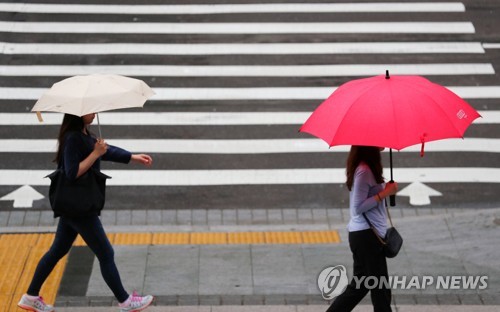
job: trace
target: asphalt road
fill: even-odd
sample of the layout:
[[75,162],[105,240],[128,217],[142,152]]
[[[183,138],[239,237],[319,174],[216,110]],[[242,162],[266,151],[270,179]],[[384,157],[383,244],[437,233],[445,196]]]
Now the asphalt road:
[[[425,157],[421,158],[418,150],[394,154],[395,180],[402,179],[401,189],[419,180],[397,171],[401,168],[418,174],[430,168],[441,180],[420,176],[426,185],[443,195],[431,197],[431,207],[500,207],[499,183],[500,107],[500,1],[471,1],[447,2],[450,6],[438,12],[421,12],[433,8],[424,4],[425,9],[408,7],[401,12],[393,12],[398,2],[372,13],[364,6],[359,12],[328,11],[289,13],[286,5],[297,1],[286,1],[262,13],[251,9],[243,13],[161,13],[154,10],[132,11],[126,6],[136,1],[78,1],[87,5],[71,12],[56,13],[56,6],[34,6],[14,7],[14,3],[0,2],[0,195],[0,210],[14,210],[13,201],[3,197],[27,183],[46,197],[48,188],[44,174],[54,169],[52,143],[45,143],[50,151],[40,151],[34,147],[41,140],[54,140],[58,130],[58,123],[37,124],[35,114],[29,112],[40,93],[58,81],[72,75],[90,71],[122,71],[147,82],[160,95],[146,103],[143,109],[122,110],[115,113],[134,113],[141,122],[129,123],[119,114],[103,123],[107,113],[102,113],[104,137],[112,144],[113,140],[134,140],[133,151],[150,153],[155,161],[152,169],[104,163],[102,168],[112,174],[116,170],[176,173],[143,185],[131,179],[121,185],[108,186],[107,209],[316,208],[348,206],[348,193],[342,183],[294,181],[298,170],[311,169],[343,169],[347,155],[345,150],[324,146],[324,152],[295,150],[293,144],[285,151],[265,152],[253,140],[276,146],[285,140],[320,140],[297,132],[301,122],[260,122],[272,113],[311,113],[321,102],[323,91],[354,79],[376,75],[368,70],[374,65],[386,67],[394,74],[420,74],[444,86],[464,88],[462,96],[484,116],[465,133],[465,139],[446,151],[439,151],[438,144],[427,147]],[[238,153],[215,147],[184,151],[176,144],[181,141],[187,144],[200,140],[215,140],[228,146],[247,141],[250,147]],[[174,121],[160,124],[145,117],[147,113],[163,113]],[[176,33],[170,29],[170,23],[180,26],[202,23],[196,30]],[[176,123],[178,113],[204,113],[204,117],[194,118],[184,123]],[[33,201],[26,209],[50,210],[48,199]],[[337,65],[331,72],[316,74],[310,72],[315,65]],[[293,29],[280,34],[276,24],[271,24],[263,31],[256,29],[266,23],[285,23]],[[14,177],[26,173],[27,169],[38,174],[34,180],[18,182]],[[301,23],[324,23],[308,33],[301,33]],[[290,180],[275,182],[276,170],[287,170]],[[229,169],[239,173],[219,183],[206,183],[227,174]],[[327,23],[338,23],[349,26],[343,31],[328,30]],[[230,33],[242,25],[232,23],[244,23],[256,27],[241,33]],[[185,4],[185,1],[143,1],[142,4]],[[296,73],[286,74],[272,66],[295,66]],[[398,196],[399,207],[412,207],[409,197]],[[234,119],[217,122],[220,113],[236,113]],[[239,66],[233,74],[222,75],[224,66]],[[203,33],[213,25],[228,25],[215,33]],[[267,67],[260,74],[252,75],[247,71],[258,66]],[[254,113],[254,119],[233,122],[247,113]],[[200,8],[206,1],[190,1],[188,7]],[[121,11],[114,13],[111,7],[97,5],[122,4]],[[157,151],[155,147],[161,143],[173,147],[167,151]],[[200,67],[192,68],[187,66],[200,66],[214,71],[206,75],[200,74]],[[443,177],[450,168],[462,178]],[[183,178],[193,173],[203,179],[192,178],[185,184]],[[332,50],[321,52],[324,44],[333,44]],[[257,3],[267,1],[239,1],[238,4]],[[388,167],[388,154],[384,153],[384,165]],[[17,120],[30,113],[33,119]],[[483,173],[470,176],[474,168]],[[232,1],[210,1],[216,5]],[[469,149],[469,142],[481,142]],[[141,25],[148,28],[135,34]],[[162,69],[157,66],[177,66],[173,68]],[[315,1],[326,5],[334,1]],[[12,139],[21,142],[14,148]],[[159,140],[147,145],[145,140]],[[405,23],[414,23],[407,29]]]

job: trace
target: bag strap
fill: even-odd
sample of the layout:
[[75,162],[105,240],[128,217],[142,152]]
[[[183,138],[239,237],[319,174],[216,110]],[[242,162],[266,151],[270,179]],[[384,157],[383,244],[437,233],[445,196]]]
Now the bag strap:
[[[383,245],[386,245],[386,242],[381,238],[372,224],[364,212],[363,214],[363,216],[378,239]],[[386,208],[387,214],[389,218],[391,226],[392,228],[393,226],[393,225],[389,210],[387,204],[386,200],[384,198],[384,203]]]

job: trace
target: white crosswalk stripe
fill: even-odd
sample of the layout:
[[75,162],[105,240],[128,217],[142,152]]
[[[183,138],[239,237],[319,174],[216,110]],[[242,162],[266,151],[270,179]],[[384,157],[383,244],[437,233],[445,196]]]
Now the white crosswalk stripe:
[[381,65],[363,64],[331,65],[327,64],[319,65],[281,65],[260,66],[256,65],[236,66],[227,65],[221,66],[187,66],[165,65],[91,66],[52,66],[48,65],[44,66],[29,65],[17,66],[0,66],[0,76],[63,76],[86,75],[94,73],[113,74],[142,77],[146,76],[161,77],[302,77],[332,77],[355,76],[373,76],[384,72],[389,67],[394,75],[489,75],[496,74],[492,64],[479,64],[475,63],[467,64],[447,63],[449,64],[399,64]]
[[193,14],[224,14],[247,13],[336,13],[359,12],[464,12],[466,7],[461,2],[455,2],[445,3],[425,2],[423,3],[287,3],[239,4],[219,4],[197,5],[128,5],[122,4],[118,5],[58,4],[8,3],[0,3],[0,11],[30,13],[54,13],[77,14]]
[[354,22],[294,23],[174,23],[105,23],[57,22],[0,22],[0,31],[15,33],[62,33],[85,34],[322,34],[326,33],[333,34],[345,34],[368,33],[372,34],[383,33],[410,34],[470,34],[475,32],[474,26],[469,22]]
[[164,55],[229,55],[233,54],[244,55],[290,55],[307,54],[311,55],[320,54],[418,54],[467,53],[485,53],[484,48],[495,48],[495,44],[482,44],[478,42],[344,42],[312,43],[207,43],[181,44],[173,44],[121,43],[52,43],[48,44],[40,43],[18,43],[0,42],[0,50],[5,54],[47,54],[52,55],[56,54],[109,55],[117,54]]
[[[345,169],[317,168],[313,169],[252,169],[230,170],[119,170],[105,170],[104,173],[112,177],[107,184],[113,186],[196,186],[219,185],[261,185],[284,184],[336,184],[345,182]],[[500,183],[500,168],[454,168],[397,168],[395,171],[401,184],[417,181],[424,183],[428,182],[439,183],[459,183],[463,182],[484,183]],[[51,181],[47,178],[42,178],[51,172],[45,170],[0,170],[0,185],[24,185],[47,186]],[[388,176],[388,170],[383,173]]]
[[[160,112],[156,113],[138,112],[108,112],[99,113],[101,122],[106,125],[117,126],[189,126],[202,125],[206,126],[237,125],[301,125],[310,116],[311,112],[199,112]],[[41,124],[33,113],[0,113],[0,125],[20,125],[33,125],[37,126],[52,125],[60,125],[62,121],[62,114],[54,113],[42,113],[43,121]],[[489,111],[478,111],[482,117],[474,121],[475,124],[500,124],[500,111],[487,110]]]
[[[167,100],[172,101],[242,100],[325,100],[337,87],[262,87],[236,88],[200,88],[154,88],[156,93],[151,99],[151,101],[163,101]],[[464,99],[496,99],[500,98],[500,86],[448,86],[449,89]],[[18,88],[0,87],[0,98],[11,100],[37,100],[48,88]]]
[[[314,139],[267,139],[217,140],[149,139],[131,140],[109,139],[106,143],[124,148],[132,152],[155,153],[204,154],[264,154],[287,153],[315,153],[338,152],[348,152],[350,148],[345,146],[332,148],[328,150],[325,142]],[[466,139],[451,139],[441,142],[426,142],[426,152],[479,152],[500,153],[500,139],[468,138]],[[0,153],[55,153],[57,148],[57,140],[29,139],[0,139]],[[413,152],[420,151],[420,146],[414,146],[403,149],[402,152]]]
[[[269,207],[307,207],[314,204],[299,196],[302,189],[312,192],[324,203],[328,197],[320,187],[313,190],[307,185],[341,184],[345,182],[345,158],[349,148],[345,146],[329,148],[323,141],[295,133],[312,111],[342,83],[355,78],[384,74],[386,69],[393,75],[422,75],[443,85],[471,103],[483,117],[475,121],[463,138],[425,143],[426,157],[417,162],[420,146],[407,147],[395,156],[401,160],[394,173],[399,183],[419,182],[441,184],[458,192],[466,185],[483,184],[490,196],[484,200],[500,203],[493,190],[500,182],[499,162],[500,142],[498,138],[500,85],[496,79],[498,64],[486,51],[500,48],[497,42],[481,42],[473,22],[467,18],[465,5],[460,2],[296,3],[259,3],[148,4],[74,3],[0,3],[0,12],[8,12],[0,17],[0,32],[7,34],[0,44],[0,53],[4,59],[0,66],[0,194],[12,186],[30,185],[45,188],[49,180],[42,178],[53,169],[53,163],[35,163],[56,151],[55,137],[63,115],[43,112],[44,122],[40,124],[29,110],[37,99],[55,82],[68,76],[95,73],[115,73],[141,78],[153,87],[156,93],[141,111],[102,112],[100,118],[108,143],[136,152],[150,153],[164,163],[147,170],[137,167],[123,168],[103,163],[104,171],[113,177],[108,184],[117,190],[129,191],[137,187],[150,186],[156,196],[164,196],[163,190],[183,192],[216,201],[215,186],[253,186],[233,196],[241,207],[252,207],[251,199],[273,187],[290,195],[275,201],[269,196]],[[325,19],[352,13],[353,19]],[[12,16],[22,14],[22,20]]]

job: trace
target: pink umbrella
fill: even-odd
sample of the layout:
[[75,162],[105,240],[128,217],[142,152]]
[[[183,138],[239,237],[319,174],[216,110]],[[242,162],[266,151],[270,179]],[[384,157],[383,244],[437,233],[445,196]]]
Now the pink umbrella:
[[361,145],[385,147],[390,148],[391,181],[392,179],[392,148],[399,150],[412,145],[421,144],[421,155],[423,156],[425,142],[449,138],[462,138],[467,128],[476,118],[480,117],[479,113],[461,98],[446,88],[419,76],[394,76],[390,77],[388,71],[384,75],[368,78],[353,80],[342,85],[325,100],[312,114],[299,130],[323,139],[329,146],[344,145]]

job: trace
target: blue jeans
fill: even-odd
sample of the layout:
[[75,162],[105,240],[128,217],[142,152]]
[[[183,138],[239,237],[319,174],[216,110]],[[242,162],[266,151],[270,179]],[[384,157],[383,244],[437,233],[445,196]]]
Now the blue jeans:
[[37,296],[43,284],[58,262],[62,258],[68,253],[79,233],[83,239],[99,260],[101,273],[106,283],[113,293],[119,302],[124,302],[129,296],[122,284],[118,270],[114,261],[114,251],[108,239],[98,216],[89,216],[91,217],[74,218],[60,217],[54,241],[46,254],[42,257],[37,266],[32,280],[27,292],[28,295]]

